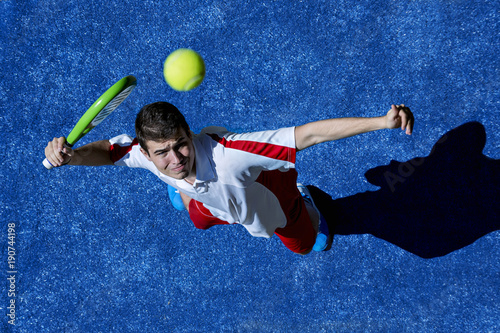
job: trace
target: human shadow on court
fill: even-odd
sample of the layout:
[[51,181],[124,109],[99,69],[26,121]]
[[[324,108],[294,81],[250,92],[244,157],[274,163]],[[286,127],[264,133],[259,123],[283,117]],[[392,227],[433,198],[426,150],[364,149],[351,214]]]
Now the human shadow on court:
[[336,235],[371,234],[423,258],[433,258],[446,255],[471,244],[483,236],[500,228],[500,161],[486,157],[482,152],[486,142],[486,133],[483,125],[477,122],[469,122],[450,131],[441,137],[434,146],[429,156],[422,158],[415,158],[406,162],[391,161],[389,165],[376,167],[367,171],[365,176],[370,183],[382,188],[376,191],[370,191],[334,200],[329,195],[318,188],[311,186],[310,190],[315,202]]

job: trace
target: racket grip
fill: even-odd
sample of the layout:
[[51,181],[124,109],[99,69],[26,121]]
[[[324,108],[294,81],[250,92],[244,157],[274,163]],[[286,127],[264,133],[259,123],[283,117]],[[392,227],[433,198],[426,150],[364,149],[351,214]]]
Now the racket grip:
[[45,167],[45,168],[49,170],[53,168],[53,166],[47,159],[46,157],[43,162],[42,162]]

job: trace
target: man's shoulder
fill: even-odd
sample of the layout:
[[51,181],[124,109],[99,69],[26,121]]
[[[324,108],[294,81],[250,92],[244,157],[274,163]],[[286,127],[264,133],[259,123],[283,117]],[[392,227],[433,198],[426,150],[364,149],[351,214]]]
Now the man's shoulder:
[[122,134],[109,139],[110,144],[113,145],[118,145],[122,146],[134,144],[134,138],[127,134]]
[[221,138],[225,137],[229,134],[231,134],[226,128],[217,126],[210,126],[202,129],[199,134],[195,135],[193,141],[198,142],[202,145],[208,147],[212,149],[214,145],[219,140],[213,138]]
[[211,126],[203,128],[200,132],[200,134],[218,134],[227,133],[228,131],[226,128],[218,126]]

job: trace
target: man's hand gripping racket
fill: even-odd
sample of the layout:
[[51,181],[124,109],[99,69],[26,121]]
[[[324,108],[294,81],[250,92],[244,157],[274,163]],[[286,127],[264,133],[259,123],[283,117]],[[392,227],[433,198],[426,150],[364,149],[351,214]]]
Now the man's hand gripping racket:
[[[56,139],[50,144],[58,146],[52,150],[58,152],[57,156],[53,154],[43,161],[43,165],[48,169],[52,169],[53,167],[69,163],[72,150],[71,149],[75,143],[101,122],[124,101],[136,86],[136,78],[133,76],[128,76],[121,79],[106,91],[83,115],[71,131],[66,139]],[[46,153],[47,156],[47,148]]]

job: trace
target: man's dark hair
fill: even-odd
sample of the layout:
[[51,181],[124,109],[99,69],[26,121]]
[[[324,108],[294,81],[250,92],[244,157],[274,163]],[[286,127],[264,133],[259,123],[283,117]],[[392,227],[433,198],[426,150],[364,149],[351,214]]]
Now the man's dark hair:
[[144,150],[148,151],[146,141],[152,141],[161,142],[172,138],[177,132],[179,128],[183,129],[188,136],[191,137],[190,129],[184,117],[174,105],[166,102],[157,102],[145,106],[142,108],[136,118],[135,126],[136,136],[140,145]]

